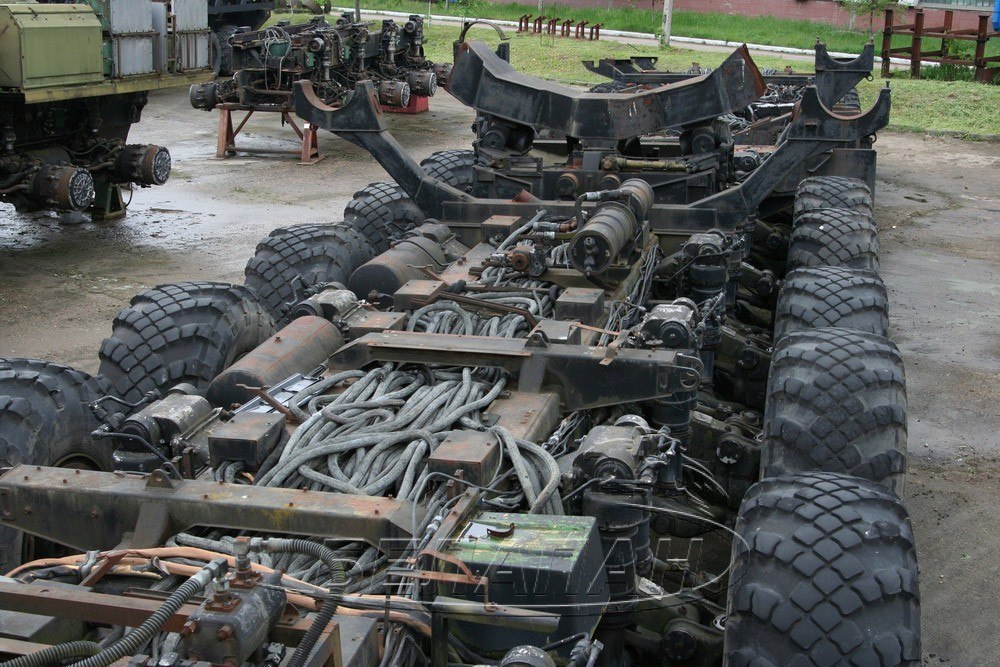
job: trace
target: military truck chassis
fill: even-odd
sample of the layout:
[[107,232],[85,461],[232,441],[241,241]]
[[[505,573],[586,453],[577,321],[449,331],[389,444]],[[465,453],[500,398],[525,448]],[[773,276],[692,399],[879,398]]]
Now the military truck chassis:
[[[198,282],[164,285],[142,292],[115,318],[97,378],[39,361],[0,361],[0,441],[8,468],[0,476],[0,519],[10,581],[0,582],[4,626],[20,628],[0,649],[31,664],[71,658],[93,667],[124,659],[135,665],[392,665],[915,664],[919,661],[919,595],[912,529],[899,497],[906,463],[906,397],[902,361],[890,339],[871,189],[861,179],[819,175],[801,180],[789,210],[763,210],[767,189],[816,153],[837,150],[884,125],[888,92],[872,112],[849,118],[831,116],[809,88],[774,156],[736,185],[689,205],[657,203],[653,185],[638,177],[580,194],[576,201],[480,199],[424,172],[386,132],[370,82],[338,109],[324,104],[304,81],[295,90],[299,115],[370,150],[402,188],[366,187],[347,208],[344,222],[279,228],[261,241],[240,285]],[[584,116],[651,99],[650,95],[582,96]],[[69,547],[67,557],[38,538]],[[65,628],[57,641],[42,630]]]

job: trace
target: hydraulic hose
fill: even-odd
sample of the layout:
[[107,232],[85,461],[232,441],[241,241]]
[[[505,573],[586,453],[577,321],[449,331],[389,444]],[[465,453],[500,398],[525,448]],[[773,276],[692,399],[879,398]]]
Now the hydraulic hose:
[[[548,468],[548,476],[545,486],[539,491],[535,500],[529,508],[529,514],[541,513],[548,506],[554,514],[563,514],[563,509],[560,496],[556,492],[561,481],[561,476],[558,464],[548,451],[529,441],[521,441],[517,444],[539,459],[542,464]],[[539,469],[540,475],[543,470]]]
[[[321,560],[328,568],[331,578],[328,587],[330,595],[324,601],[313,622],[302,638],[295,650],[287,667],[303,667],[320,637],[335,613],[344,594],[346,586],[346,578],[342,564],[333,550],[321,544],[302,539],[291,539],[274,538],[263,541],[260,545],[270,553],[288,553],[309,555]],[[257,546],[252,543],[250,548]]]
[[73,667],[104,667],[124,657],[132,655],[155,635],[180,607],[201,591],[220,573],[225,571],[228,566],[225,558],[213,560],[177,588],[153,614],[137,628],[95,655],[74,664]]
[[2,667],[47,667],[53,664],[58,664],[65,660],[72,658],[92,656],[101,652],[101,646],[91,641],[73,641],[52,646],[45,649],[21,656],[15,659],[2,663]]

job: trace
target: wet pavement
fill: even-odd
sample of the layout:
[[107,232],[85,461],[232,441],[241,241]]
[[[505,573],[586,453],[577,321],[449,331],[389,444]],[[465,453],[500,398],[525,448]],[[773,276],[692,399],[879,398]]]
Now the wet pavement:
[[1000,638],[995,592],[1000,572],[1000,293],[1000,145],[899,134],[882,136],[879,142],[879,181],[876,202],[882,252],[881,269],[889,290],[891,334],[903,353],[908,381],[910,465],[904,494],[915,526],[921,576],[923,652],[927,664],[977,665],[996,664]]
[[[883,252],[882,271],[890,290],[892,334],[905,355],[909,384],[911,466],[905,493],[916,528],[922,575],[924,652],[927,663],[992,664],[1000,648],[994,590],[1000,574],[1000,303],[1000,146],[890,133],[880,138],[877,205]],[[98,368],[96,353],[115,313],[137,292],[154,284],[188,279],[238,281],[257,241],[275,227],[301,222],[338,220],[355,191],[387,176],[362,150],[329,134],[319,137],[325,160],[314,166],[299,166],[294,156],[214,158],[218,116],[189,108],[186,91],[155,93],[131,140],[168,145],[174,157],[174,173],[167,186],[136,191],[127,219],[115,223],[64,225],[51,216],[22,216],[0,207],[0,356],[27,356],[60,361],[93,372]],[[473,114],[443,93],[431,101],[432,112],[418,116],[390,116],[393,133],[418,161],[436,150],[469,147]],[[238,142],[260,148],[297,150],[296,136],[272,114],[257,114]]]
[[[64,225],[52,214],[21,215],[0,203],[0,310],[5,316],[0,324],[0,355],[54,358],[92,372],[97,369],[96,350],[110,330],[111,317],[139,290],[159,283],[193,279],[241,282],[244,267],[259,240],[275,228],[296,223],[338,221],[354,193],[370,183],[389,178],[364,150],[325,132],[318,138],[323,161],[311,166],[300,165],[295,155],[237,156],[222,160],[215,159],[218,114],[191,109],[185,90],[154,93],[140,123],[133,128],[129,141],[163,144],[171,150],[174,167],[170,181],[163,187],[136,190],[126,219],[112,223]],[[392,132],[418,161],[437,150],[470,147],[473,113],[443,93],[432,99],[430,112],[415,116],[388,114]],[[238,147],[298,151],[298,139],[291,127],[281,127],[280,114],[255,113],[237,140]]]

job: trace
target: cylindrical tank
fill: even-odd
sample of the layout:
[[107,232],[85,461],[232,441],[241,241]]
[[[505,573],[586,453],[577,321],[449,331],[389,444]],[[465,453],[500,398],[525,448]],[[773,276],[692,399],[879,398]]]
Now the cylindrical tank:
[[[373,291],[377,294],[392,295],[409,280],[426,279],[428,275],[419,267],[428,267],[439,270],[444,268],[447,264],[446,254],[439,240],[422,235],[411,235],[397,243],[390,249],[358,268],[352,275],[348,284],[349,289],[361,298],[367,298]],[[423,230],[426,225],[418,229]]]
[[269,387],[298,373],[306,374],[324,362],[345,343],[344,337],[335,325],[322,317],[306,316],[295,320],[216,377],[208,388],[207,397],[214,405],[226,407],[235,404],[242,404],[256,396],[252,390],[240,387]]
[[655,199],[655,194],[648,182],[640,179],[628,179],[621,184],[618,189],[626,193],[629,205],[636,217],[640,221],[645,220],[651,209]]
[[583,197],[587,200],[605,199],[610,195],[617,198],[612,201],[603,201],[596,207],[588,220],[569,243],[569,259],[573,268],[588,275],[600,274],[606,271],[635,236],[640,223],[646,219],[654,201],[654,192],[648,182],[638,179],[629,179],[621,184],[615,191],[604,193],[591,193]]
[[582,229],[574,236],[569,245],[569,257],[572,267],[587,275],[601,274],[608,269],[635,234],[638,223],[634,214],[629,207],[617,202],[608,202],[600,206],[591,216]]

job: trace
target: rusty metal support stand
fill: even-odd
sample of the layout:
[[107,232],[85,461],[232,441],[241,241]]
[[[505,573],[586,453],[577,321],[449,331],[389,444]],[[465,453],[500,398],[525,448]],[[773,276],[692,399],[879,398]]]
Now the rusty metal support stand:
[[919,78],[922,52],[921,49],[924,24],[924,12],[918,9],[915,13],[915,24],[914,24],[911,50],[910,54],[911,58],[910,70],[912,78]]
[[890,9],[885,11],[885,16],[881,57],[882,59],[881,70],[883,78],[889,78],[891,71],[891,64],[890,59],[892,51],[891,47],[894,19],[894,11]]
[[312,165],[324,159],[320,154],[318,146],[318,137],[317,128],[306,122],[300,135],[302,143],[300,159],[300,164],[305,165]]
[[250,109],[239,125],[234,131],[232,116],[232,109],[224,107],[219,108],[219,127],[216,157],[220,159],[224,158],[228,155],[236,152],[236,137],[245,125],[254,112]]
[[517,33],[530,32],[530,22],[532,15],[530,14],[523,14],[519,19]]
[[[300,156],[300,164],[311,165],[324,159],[318,148],[318,133],[316,128],[306,122],[301,129],[289,110],[279,106],[264,108],[251,108],[236,104],[222,104],[218,108],[220,114],[216,158],[224,159],[239,152],[255,154],[294,154]],[[238,136],[256,111],[281,113],[282,124],[289,124],[300,140],[300,150],[251,149],[238,148],[236,141]],[[247,111],[240,123],[234,125],[233,115],[234,111]]]
[[585,39],[585,29],[589,22],[585,20],[583,20],[576,25],[575,34],[575,39]]
[[990,83],[1000,67],[988,67],[992,63],[1000,63],[1000,56],[985,57],[985,53],[987,42],[992,38],[1000,38],[1000,32],[988,32],[989,22],[989,17],[983,14],[979,18],[977,41],[975,52],[975,65],[976,69],[975,80],[982,83]]

